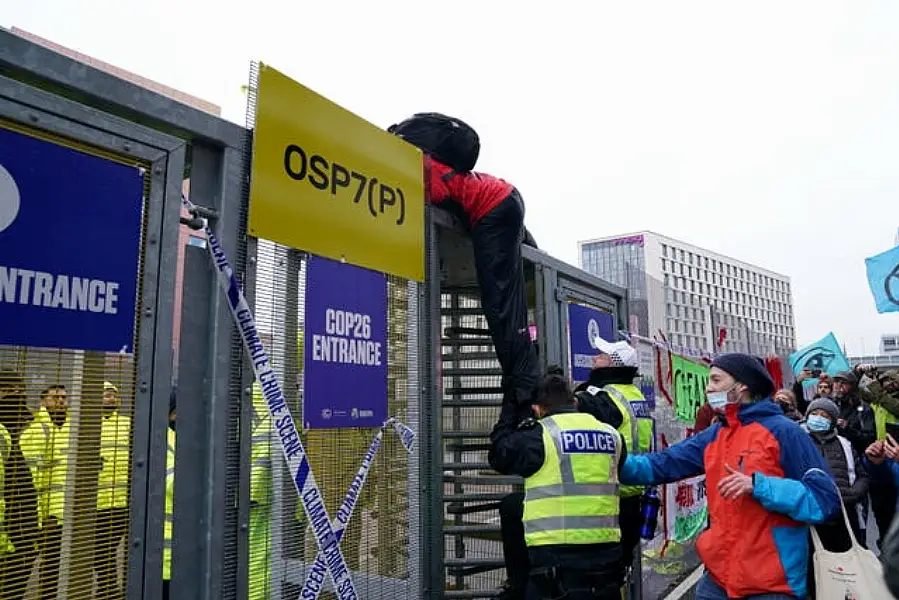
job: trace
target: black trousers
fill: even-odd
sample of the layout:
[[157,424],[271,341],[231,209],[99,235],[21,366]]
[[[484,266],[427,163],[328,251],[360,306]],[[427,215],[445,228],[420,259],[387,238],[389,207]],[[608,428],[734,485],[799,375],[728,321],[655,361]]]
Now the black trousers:
[[24,597],[27,587],[28,578],[33,568],[37,553],[33,545],[27,545],[21,542],[19,547],[13,552],[0,557],[0,600],[20,600]]
[[622,558],[621,545],[617,543],[605,544],[544,546],[530,548],[529,553],[532,566],[530,576],[529,600],[620,600],[622,580],[620,570],[620,565]]
[[111,600],[124,598],[123,591],[117,582],[116,559],[116,553],[119,545],[128,532],[129,513],[127,508],[98,509],[95,532],[94,565],[97,577],[97,597]]
[[620,514],[619,518],[621,533],[622,557],[621,568],[622,578],[626,574],[628,569],[634,565],[635,552],[640,543],[640,531],[643,521],[641,506],[641,497],[640,495],[620,499]]
[[528,583],[530,570],[530,561],[527,547],[525,543],[523,521],[523,510],[524,492],[513,492],[505,497],[501,503],[500,510],[500,521],[504,560],[509,584],[513,589],[523,595]]
[[62,525],[52,517],[44,522],[39,539],[41,562],[39,576],[39,589],[37,597],[43,600],[54,600],[57,596],[59,578],[62,535]]
[[[524,492],[514,492],[504,497],[500,507],[500,520],[504,559],[509,586],[523,598],[531,578],[532,564],[531,553],[525,544],[523,521]],[[605,578],[619,585],[624,581],[624,575],[633,563],[634,550],[640,542],[639,530],[642,519],[640,511],[640,496],[621,500],[621,516],[622,540],[620,551],[606,549],[604,562],[600,561]],[[620,561],[613,566],[608,564],[609,556],[618,556]],[[591,598],[602,596],[585,596]]]
[[536,351],[530,339],[524,272],[521,255],[521,245],[524,239],[524,205],[516,189],[511,194],[478,222],[471,231],[471,237],[482,306],[503,374],[503,388],[505,397],[514,399],[517,404],[531,404],[539,373]]
[[869,490],[871,501],[871,505],[879,532],[878,546],[882,545],[882,541],[890,527],[896,513],[897,497],[897,488],[890,482],[876,482],[872,479]]

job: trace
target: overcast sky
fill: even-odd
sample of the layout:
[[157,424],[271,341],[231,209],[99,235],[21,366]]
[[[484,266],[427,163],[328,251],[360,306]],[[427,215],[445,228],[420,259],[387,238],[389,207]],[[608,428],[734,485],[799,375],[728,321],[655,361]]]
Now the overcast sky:
[[225,118],[244,123],[242,91],[251,58],[263,61],[378,125],[386,126],[416,111],[436,110],[460,116],[480,132],[483,148],[478,168],[515,182],[527,202],[527,223],[544,249],[576,265],[576,240],[648,228],[791,276],[800,343],[813,341],[832,329],[853,354],[877,349],[880,333],[899,332],[899,314],[877,315],[866,280],[863,259],[892,247],[899,222],[899,2],[754,1],[568,2],[473,2],[256,0],[238,5],[222,0],[13,0],[5,3],[0,23],[21,28],[223,106]]

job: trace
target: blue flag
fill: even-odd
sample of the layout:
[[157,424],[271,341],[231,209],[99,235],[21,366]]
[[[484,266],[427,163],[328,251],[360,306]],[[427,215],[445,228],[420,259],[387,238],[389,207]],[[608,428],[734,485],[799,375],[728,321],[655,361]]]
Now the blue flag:
[[894,312],[899,311],[899,246],[865,260],[868,281],[873,295],[878,313]]
[[819,370],[831,376],[851,368],[848,360],[834,335],[831,331],[825,337],[794,352],[788,357],[793,374],[798,375],[803,369]]

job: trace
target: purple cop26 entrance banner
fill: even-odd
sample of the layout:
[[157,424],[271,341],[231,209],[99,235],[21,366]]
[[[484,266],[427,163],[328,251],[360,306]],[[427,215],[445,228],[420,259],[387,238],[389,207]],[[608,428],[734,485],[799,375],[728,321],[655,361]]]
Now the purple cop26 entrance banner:
[[380,427],[387,417],[387,282],[385,274],[316,256],[310,256],[306,265],[305,323],[304,336],[303,418],[306,429],[367,427]]
[[133,353],[144,198],[144,173],[141,169],[0,127],[0,345],[39,347]]
[[606,312],[574,303],[568,303],[569,345],[572,379],[577,382],[586,381],[592,368],[592,359],[599,353],[592,341],[597,335],[610,343],[618,338],[614,334],[614,319],[612,315]]

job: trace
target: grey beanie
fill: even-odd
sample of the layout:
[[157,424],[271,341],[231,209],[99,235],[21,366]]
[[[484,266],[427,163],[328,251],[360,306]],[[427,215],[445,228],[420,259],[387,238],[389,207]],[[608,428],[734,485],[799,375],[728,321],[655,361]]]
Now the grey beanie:
[[813,400],[809,405],[806,412],[806,417],[816,410],[822,410],[828,413],[831,417],[834,423],[839,419],[839,410],[836,404],[829,398],[824,397]]

